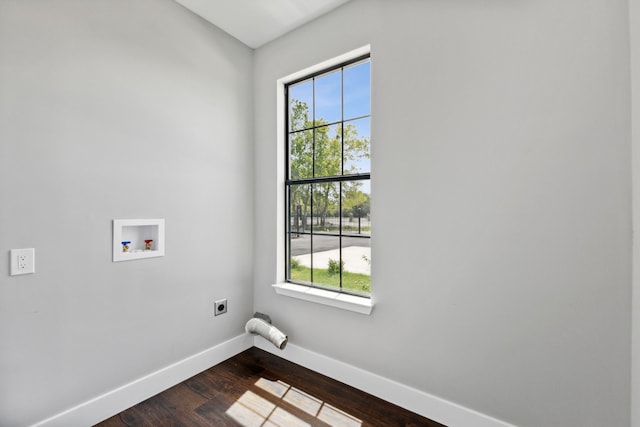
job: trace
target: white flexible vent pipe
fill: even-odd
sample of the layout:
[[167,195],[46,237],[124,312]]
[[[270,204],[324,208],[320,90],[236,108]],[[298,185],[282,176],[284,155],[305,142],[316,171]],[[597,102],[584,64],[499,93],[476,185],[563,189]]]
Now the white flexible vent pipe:
[[256,313],[255,317],[251,318],[246,324],[245,329],[246,332],[259,335],[268,340],[278,348],[282,350],[286,345],[288,341],[288,337],[277,328],[270,323],[270,318],[267,316],[260,313]]

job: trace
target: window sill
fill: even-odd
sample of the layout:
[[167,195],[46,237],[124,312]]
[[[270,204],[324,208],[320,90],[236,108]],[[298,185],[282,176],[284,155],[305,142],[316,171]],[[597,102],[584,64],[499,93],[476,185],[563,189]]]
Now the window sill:
[[374,305],[371,299],[352,295],[344,294],[328,290],[321,289],[290,283],[281,283],[272,285],[277,294],[338,308],[363,314],[370,315]]

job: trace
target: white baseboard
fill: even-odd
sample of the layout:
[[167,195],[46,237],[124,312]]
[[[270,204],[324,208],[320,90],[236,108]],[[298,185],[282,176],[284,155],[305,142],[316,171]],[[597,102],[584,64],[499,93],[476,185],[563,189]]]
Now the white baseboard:
[[261,337],[256,336],[254,345],[261,349],[332,378],[423,416],[451,427],[515,427],[510,424],[446,400],[440,398],[342,362],[289,343],[284,350],[280,350]]
[[255,345],[257,347],[283,358],[330,377],[450,427],[515,427],[510,424],[375,374],[289,343],[283,352],[261,337],[243,334],[152,373],[37,423],[32,427],[82,427],[93,425],[177,384]]
[[254,337],[248,334],[243,334],[198,353],[97,397],[44,420],[34,425],[34,427],[84,427],[93,425],[106,419],[209,368],[253,346],[254,342]]

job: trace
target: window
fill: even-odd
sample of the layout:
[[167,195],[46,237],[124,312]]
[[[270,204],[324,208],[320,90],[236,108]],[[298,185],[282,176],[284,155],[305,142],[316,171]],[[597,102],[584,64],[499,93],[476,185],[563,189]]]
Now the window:
[[285,85],[286,109],[286,177],[285,182],[286,204],[286,278],[288,282],[323,288],[360,296],[369,296],[371,283],[370,154],[370,59],[367,55],[294,81]]

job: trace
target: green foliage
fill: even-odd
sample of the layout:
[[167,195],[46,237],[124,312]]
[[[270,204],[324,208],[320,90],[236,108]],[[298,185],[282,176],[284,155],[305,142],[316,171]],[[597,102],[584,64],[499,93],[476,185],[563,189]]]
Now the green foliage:
[[[357,127],[353,124],[340,125],[324,126],[328,123],[320,117],[314,121],[310,116],[309,106],[303,101],[291,99],[290,129],[297,131],[290,134],[289,150],[291,179],[336,176],[358,172],[353,164],[362,159],[370,157],[370,140],[357,134]],[[290,198],[292,209],[300,204],[303,217],[310,216],[312,195],[314,216],[318,217],[322,224],[330,212],[339,211],[340,185],[336,183],[320,183],[312,186],[306,185],[290,186]],[[362,182],[352,181],[343,184],[343,212],[362,217],[369,213],[369,196],[361,191]],[[344,164],[352,164],[343,171]]]
[[363,183],[356,181],[345,183],[345,187],[343,191],[343,198],[342,205],[343,211],[351,217],[359,218],[366,217],[370,212],[370,196],[360,191],[362,184]]
[[344,266],[344,261],[339,262],[335,260],[331,259],[329,259],[328,264],[328,270],[329,274],[334,275],[338,274],[339,275]]
[[372,227],[368,226],[363,226],[359,228],[356,226],[347,225],[343,225],[342,229],[343,229],[344,232],[353,232],[357,231],[366,232],[370,232]]
[[292,269],[296,269],[300,267],[300,264],[297,258],[291,257],[290,260],[290,268]]
[[[362,274],[343,271],[342,278],[342,286],[344,290],[355,292],[370,293],[370,276]],[[340,287],[340,275],[330,274],[327,269],[314,269],[314,283],[336,289]],[[291,280],[306,283],[310,280],[310,268],[301,265],[291,272]]]
[[366,293],[370,293],[370,280],[355,280],[356,290],[358,290]]

